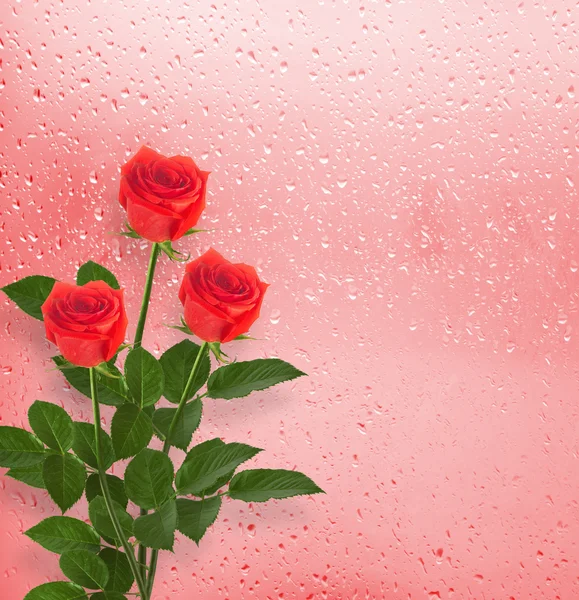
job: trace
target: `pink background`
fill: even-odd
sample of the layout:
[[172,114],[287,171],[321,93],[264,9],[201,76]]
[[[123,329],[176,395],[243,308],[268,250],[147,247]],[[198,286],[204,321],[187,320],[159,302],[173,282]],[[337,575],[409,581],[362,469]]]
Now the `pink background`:
[[[254,465],[302,469],[328,491],[327,495],[254,505],[229,501],[199,549],[179,534],[175,554],[163,553],[154,600],[217,599],[570,599],[579,597],[578,444],[577,394],[579,238],[577,115],[578,8],[576,0],[353,0],[233,1],[9,0],[0,17],[1,285],[35,272],[72,280],[79,265],[91,258],[112,268],[126,288],[134,329],[147,260],[146,245],[106,234],[120,229],[125,218],[116,200],[119,166],[145,142],[165,154],[189,154],[211,173],[208,209],[198,225],[216,230],[178,244],[196,256],[211,245],[233,259],[254,264],[270,286],[260,320],[251,332],[262,341],[237,343],[230,351],[241,359],[278,355],[308,372],[311,377],[233,402],[208,401],[199,440],[217,436],[266,448]],[[0,356],[2,424],[25,425],[27,407],[36,398],[62,403],[77,419],[89,419],[89,401],[70,390],[48,360],[54,351],[43,338],[42,325],[20,313],[6,298],[1,300]],[[0,478],[0,598],[20,600],[31,587],[58,576],[57,557],[22,536],[23,530],[57,511],[44,492]],[[163,326],[180,318],[177,290],[183,266],[160,263],[145,346],[158,354],[183,336]],[[87,515],[83,501],[70,514]]]

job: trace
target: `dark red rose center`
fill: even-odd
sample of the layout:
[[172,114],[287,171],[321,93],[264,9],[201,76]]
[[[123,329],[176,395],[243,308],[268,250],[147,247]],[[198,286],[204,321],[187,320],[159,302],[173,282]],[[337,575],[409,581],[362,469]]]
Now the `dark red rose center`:
[[240,281],[233,273],[221,270],[221,271],[217,273],[215,278],[215,282],[219,287],[225,291],[230,292],[240,291]]
[[54,317],[61,326],[76,329],[77,327],[86,328],[105,326],[112,324],[118,315],[119,301],[109,293],[100,291],[83,289],[82,292],[75,290],[60,299],[55,299],[54,306]]
[[147,150],[140,152],[122,168],[121,204],[129,211],[129,220],[133,228],[142,236],[148,239],[159,241],[166,239],[179,239],[190,227],[194,225],[205,205],[205,192],[206,174],[199,170],[193,161],[180,156],[168,158]]
[[76,296],[69,299],[69,305],[71,309],[75,312],[80,313],[94,313],[101,310],[103,307],[103,303],[98,301],[96,298],[88,297],[80,297]]
[[232,264],[224,264],[212,266],[199,264],[194,272],[187,273],[195,290],[210,304],[219,305],[223,308],[234,305],[240,306],[254,303],[259,295],[258,283],[249,275]]
[[155,182],[162,186],[172,188],[183,187],[184,183],[180,174],[174,170],[166,166],[155,163],[152,169],[152,177]]

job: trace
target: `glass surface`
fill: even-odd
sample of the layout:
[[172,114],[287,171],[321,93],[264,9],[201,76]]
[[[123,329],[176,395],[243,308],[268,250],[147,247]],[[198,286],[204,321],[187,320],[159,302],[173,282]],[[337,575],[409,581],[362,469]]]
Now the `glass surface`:
[[[198,441],[217,436],[266,448],[253,464],[300,469],[326,489],[328,495],[248,505],[230,500],[199,548],[179,534],[174,554],[162,553],[154,600],[225,599],[291,600],[434,599],[570,599],[578,597],[578,276],[577,1],[436,0],[162,1],[5,0],[0,18],[0,285],[35,272],[72,280],[79,265],[91,258],[112,269],[126,289],[133,335],[148,258],[145,244],[107,234],[121,229],[125,217],[117,201],[120,165],[144,143],[167,155],[186,153],[211,172],[207,209],[198,226],[211,230],[177,245],[195,257],[211,246],[232,259],[257,265],[260,277],[271,284],[252,340],[230,346],[239,359],[280,356],[306,371],[310,376],[239,401],[207,401]],[[36,399],[58,402],[79,419],[90,419],[90,402],[69,389],[48,358],[56,352],[44,339],[42,326],[2,297],[0,330],[1,424],[25,426],[27,407]],[[58,510],[45,493],[4,477],[0,479],[0,598],[20,600],[31,587],[60,577],[57,558],[25,537],[22,531]],[[184,268],[165,259],[160,262],[144,344],[157,355],[183,335],[163,325],[178,322],[182,310],[176,295]],[[86,503],[82,500],[69,514],[86,517]]]

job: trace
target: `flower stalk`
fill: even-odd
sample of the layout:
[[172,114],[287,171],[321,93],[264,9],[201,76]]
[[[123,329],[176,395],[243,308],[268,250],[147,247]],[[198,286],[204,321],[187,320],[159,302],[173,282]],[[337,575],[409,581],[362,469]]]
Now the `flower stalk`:
[[[152,288],[156,266],[160,251],[160,246],[157,242],[152,244],[142,302],[134,340],[134,348],[141,346],[147,316],[149,307]],[[146,578],[147,547],[140,543],[138,550],[138,560],[142,578]],[[144,516],[148,514],[148,510],[140,509],[140,515]]]
[[151,295],[153,282],[157,260],[160,252],[160,248],[158,243],[153,243],[152,245],[142,302],[134,340],[134,347],[141,346]]
[[149,596],[141,572],[135,558],[133,548],[126,538],[114,509],[113,501],[110,492],[106,476],[106,472],[103,466],[101,442],[101,428],[100,411],[96,381],[96,372],[94,368],[90,368],[90,385],[93,411],[95,436],[95,452],[97,461],[99,478],[106,506],[118,539],[120,540],[128,560],[132,572],[135,578],[140,595],[142,600],[148,600]]
[[[187,402],[197,371],[203,357],[207,352],[209,344],[204,341],[199,350],[188,379],[177,409],[169,426],[168,433],[163,446],[163,452],[168,455],[171,447],[171,440],[176,426]],[[147,584],[147,591],[150,595],[153,589],[158,559],[158,550],[152,549]]]

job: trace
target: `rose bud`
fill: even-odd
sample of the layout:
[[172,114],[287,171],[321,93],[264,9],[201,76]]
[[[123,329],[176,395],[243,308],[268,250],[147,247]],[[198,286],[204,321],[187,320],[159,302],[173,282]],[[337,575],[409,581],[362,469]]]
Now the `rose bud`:
[[41,308],[45,324],[47,340],[57,345],[64,358],[74,365],[89,368],[109,360],[114,356],[124,339],[128,321],[125,313],[123,291],[113,289],[103,281],[93,281],[81,286],[57,282]]
[[217,251],[210,249],[204,255],[187,265],[185,275],[179,293],[179,297],[184,307],[184,320],[192,332],[201,339],[208,342],[228,342],[240,335],[246,333],[259,316],[261,306],[268,284],[260,281],[254,268],[243,264],[232,264],[221,256]]
[[144,145],[121,169],[119,201],[127,213],[129,224],[137,234],[153,242],[173,241],[179,239],[196,224],[205,207],[206,186],[209,173],[199,169],[191,158],[181,156],[165,157]]

